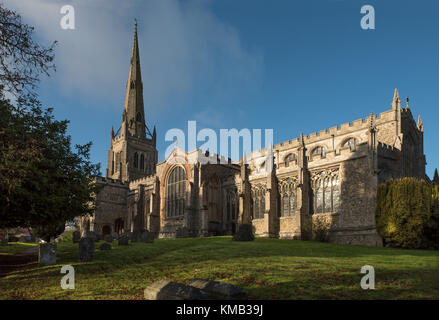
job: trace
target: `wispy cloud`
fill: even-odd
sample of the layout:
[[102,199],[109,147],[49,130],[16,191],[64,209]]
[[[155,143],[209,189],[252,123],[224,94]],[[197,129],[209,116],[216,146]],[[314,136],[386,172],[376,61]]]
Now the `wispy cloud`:
[[[183,2],[175,0],[124,1],[112,0],[35,0],[29,1],[3,0],[6,6],[17,10],[28,23],[36,26],[36,33],[45,41],[59,40],[59,46],[56,52],[57,73],[51,83],[66,96],[78,95],[85,99],[97,99],[104,101],[122,103],[130,55],[134,16],[139,20],[139,35],[145,103],[151,109],[165,109],[182,100],[190,98],[194,91],[202,89],[212,96],[223,96],[235,90],[252,87],[260,80],[263,67],[263,59],[261,55],[247,49],[243,43],[237,30],[232,26],[218,19],[212,12],[209,1],[192,0]],[[60,12],[61,7],[68,4],[75,8],[76,20],[76,30],[62,30],[59,23],[62,16]]]

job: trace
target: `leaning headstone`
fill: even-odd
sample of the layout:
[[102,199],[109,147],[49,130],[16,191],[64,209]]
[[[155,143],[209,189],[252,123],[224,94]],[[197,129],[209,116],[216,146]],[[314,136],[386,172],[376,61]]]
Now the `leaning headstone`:
[[80,232],[78,231],[74,231],[72,235],[72,239],[73,243],[79,243],[79,242],[81,238]]
[[248,298],[245,292],[240,288],[233,285],[227,283],[209,280],[198,279],[194,279],[189,282],[189,285],[197,288],[205,292],[209,295],[209,299],[222,300],[245,300]]
[[52,243],[44,243],[39,245],[39,258],[38,260],[40,265],[44,265],[46,266],[51,265],[55,265],[56,263],[56,256],[57,248],[56,244]]
[[105,242],[112,243],[113,241],[114,240],[112,235],[108,234],[106,236],[105,234],[104,240]]
[[124,235],[121,235],[118,240],[118,245],[128,245],[128,241],[129,242],[128,236]]
[[208,295],[203,291],[197,288],[183,284],[178,283],[166,280],[160,280],[155,282],[149,286],[144,290],[144,296],[146,300],[204,300],[208,299]]
[[110,243],[106,242],[102,243],[104,244],[101,244],[99,248],[101,249],[99,250],[111,250],[112,248]]
[[144,231],[143,231],[140,237],[140,241],[146,243],[153,243],[154,239],[154,237],[152,233],[146,230]]
[[88,262],[93,260],[94,256],[94,248],[95,250],[94,244],[95,240],[93,238],[89,237],[85,237],[80,239],[79,244],[79,260],[82,262]]

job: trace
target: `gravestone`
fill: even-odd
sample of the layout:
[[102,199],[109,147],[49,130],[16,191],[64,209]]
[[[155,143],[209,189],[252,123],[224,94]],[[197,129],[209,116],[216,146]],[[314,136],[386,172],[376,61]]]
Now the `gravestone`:
[[166,280],[161,280],[153,283],[144,290],[144,296],[146,300],[204,300],[208,299],[208,295],[203,291],[197,288],[183,284],[178,283]]
[[227,283],[209,280],[198,279],[194,279],[189,282],[189,285],[197,288],[205,292],[209,295],[209,299],[222,300],[246,300],[247,296],[245,292],[240,288],[233,285]]
[[104,240],[105,242],[112,243],[113,241],[114,240],[112,235],[108,234],[106,236],[105,234]]
[[73,244],[74,243],[79,243],[81,236],[79,231],[74,231],[72,237]]
[[80,239],[79,244],[79,260],[82,262],[88,262],[93,260],[94,256],[94,248],[95,250],[94,244],[95,240],[93,238],[89,237],[85,237]]
[[118,240],[118,245],[128,245],[129,240],[127,235],[121,235]]
[[101,249],[99,250],[111,250],[112,248],[110,243],[106,242],[102,243],[104,244],[101,244],[99,248]]
[[153,243],[154,239],[154,234],[146,230],[142,232],[140,237],[140,241],[146,243]]
[[19,239],[18,243],[19,242],[23,243],[27,242],[26,239],[26,237],[24,236],[20,236]]
[[130,240],[133,242],[139,242],[141,237],[141,233],[140,231],[137,231],[133,232]]
[[44,243],[39,245],[39,256],[38,260],[40,265],[48,266],[49,265],[55,265],[56,263],[56,254],[57,248],[56,244],[52,243]]
[[118,239],[118,234],[115,232],[113,232],[112,235],[113,239],[117,239],[116,240]]

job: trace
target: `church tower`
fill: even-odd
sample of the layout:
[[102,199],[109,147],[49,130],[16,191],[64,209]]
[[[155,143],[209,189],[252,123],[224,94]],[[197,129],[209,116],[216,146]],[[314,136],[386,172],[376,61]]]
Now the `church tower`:
[[155,169],[158,159],[158,153],[156,147],[156,130],[154,126],[152,134],[146,124],[143,97],[143,87],[141,75],[140,60],[137,30],[137,22],[136,20],[128,78],[126,88],[125,99],[121,126],[115,134],[113,127],[111,130],[111,144],[108,153],[108,159],[106,173],[107,178],[117,179],[125,182],[141,178],[155,173]]

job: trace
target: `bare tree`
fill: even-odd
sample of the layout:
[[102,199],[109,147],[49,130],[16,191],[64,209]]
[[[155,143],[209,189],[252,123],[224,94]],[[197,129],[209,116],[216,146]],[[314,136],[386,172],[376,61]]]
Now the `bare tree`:
[[22,22],[21,16],[17,13],[4,7],[0,2],[0,84],[3,88],[3,90],[17,96],[24,94],[28,94],[35,96],[35,90],[41,74],[49,75],[50,70],[55,71],[54,58],[54,48],[58,42],[54,41],[48,48],[43,47],[34,41],[32,37],[34,28]]

